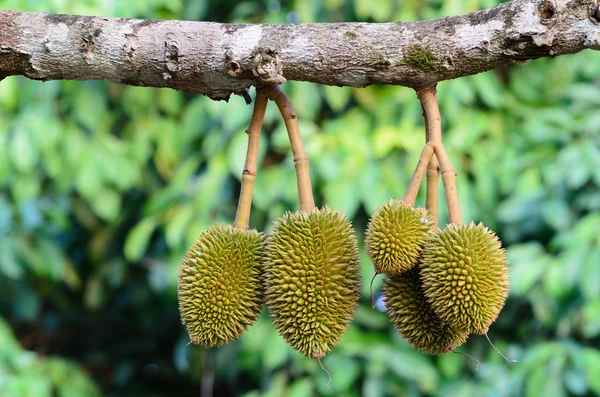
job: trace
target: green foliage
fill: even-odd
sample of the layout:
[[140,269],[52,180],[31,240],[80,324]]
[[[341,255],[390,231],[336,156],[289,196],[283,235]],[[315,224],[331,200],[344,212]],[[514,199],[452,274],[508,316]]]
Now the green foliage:
[[12,334],[9,324],[4,320],[0,318],[0,355],[0,394],[4,397],[49,397],[56,396],[65,397],[88,396],[100,396],[99,390],[83,371],[72,361],[57,357],[43,357],[31,351],[23,350]]
[[[446,146],[458,172],[458,190],[465,220],[484,223],[498,234],[507,249],[511,279],[509,299],[489,333],[500,349],[520,362],[509,366],[476,335],[459,349],[484,361],[477,373],[464,357],[454,354],[434,358],[412,350],[381,312],[370,308],[367,283],[363,281],[363,298],[351,326],[333,350],[321,361],[333,375],[332,389],[326,388],[328,378],[315,361],[300,356],[284,343],[264,313],[239,341],[210,352],[190,346],[177,312],[176,281],[182,257],[198,236],[212,224],[234,220],[250,109],[239,96],[225,103],[172,90],[125,86],[91,81],[36,82],[13,76],[0,81],[0,317],[0,396],[8,386],[29,388],[16,395],[94,395],[94,389],[74,364],[55,357],[65,355],[85,369],[105,395],[197,395],[202,374],[215,377],[215,395],[276,396],[419,396],[529,396],[600,395],[600,270],[600,112],[600,54],[587,52],[569,56],[540,60],[438,84]],[[369,216],[387,199],[402,197],[420,153],[424,135],[420,106],[412,90],[388,85],[355,89],[289,82],[283,86],[296,107],[311,166],[317,204],[346,212],[361,236]],[[498,4],[491,0],[456,1],[314,0],[290,2],[267,1],[64,1],[0,0],[0,8],[90,15],[258,23],[349,21],[413,21],[473,11]],[[286,211],[298,208],[294,172],[285,129],[274,106],[268,106],[250,226],[263,231]],[[368,281],[374,269],[361,249],[361,276]],[[23,366],[7,369],[9,360]],[[206,366],[212,356],[215,368]]]

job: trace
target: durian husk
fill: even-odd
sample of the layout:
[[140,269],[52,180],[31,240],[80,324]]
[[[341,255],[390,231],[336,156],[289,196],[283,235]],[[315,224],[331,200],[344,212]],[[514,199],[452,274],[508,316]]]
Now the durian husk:
[[382,204],[372,216],[368,224],[365,239],[365,246],[367,254],[374,266],[376,272],[391,275],[398,275],[411,269],[418,264],[425,245],[434,235],[435,226],[425,208],[415,208],[398,199],[391,199]]
[[358,245],[351,223],[344,214],[325,207],[321,209],[312,209],[307,211],[289,212],[274,223],[268,241],[268,253],[269,263],[266,269],[266,302],[274,324],[285,341],[301,354],[311,358],[322,358],[338,341],[347,328],[360,298],[360,283]]
[[179,309],[182,321],[186,327],[192,343],[207,347],[219,346],[234,340],[254,322],[259,314],[264,297],[264,288],[261,276],[266,255],[266,240],[265,235],[254,230],[245,230],[223,223],[214,225],[204,232],[192,246],[185,256],[179,273],[178,292]]
[[434,313],[423,291],[419,274],[420,270],[418,265],[398,276],[386,276],[382,289],[386,310],[391,322],[407,342],[417,350],[434,355],[442,355],[450,352],[465,342],[468,337],[467,333],[454,330]]
[[454,329],[469,333],[484,334],[497,317],[504,304],[509,289],[506,253],[495,233],[480,223],[476,225],[472,222],[468,224],[450,224],[430,241],[424,252],[421,273],[424,292],[435,313]]

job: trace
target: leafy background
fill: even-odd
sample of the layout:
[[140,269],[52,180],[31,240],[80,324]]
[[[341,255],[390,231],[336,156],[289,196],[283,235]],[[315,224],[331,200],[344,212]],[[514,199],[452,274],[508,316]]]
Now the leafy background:
[[[479,358],[484,365],[476,372],[471,361],[455,353],[436,358],[413,351],[390,325],[385,314],[370,307],[367,281],[363,281],[363,299],[348,332],[323,362],[334,377],[331,390],[317,362],[299,356],[282,342],[265,313],[240,340],[213,351],[190,346],[177,312],[176,281],[179,263],[187,248],[208,225],[234,218],[251,108],[238,96],[226,103],[167,89],[138,88],[91,81],[37,82],[14,76],[0,82],[0,396],[198,396],[201,382],[214,382],[214,395],[271,396],[548,396],[600,396],[600,106],[600,54],[587,51],[576,55],[534,61],[438,85],[448,149],[458,171],[459,192],[465,220],[482,221],[497,232],[508,249],[512,280],[509,300],[489,334],[500,349],[520,363],[512,365],[503,361],[482,337],[472,336],[460,350]],[[383,85],[354,90],[288,81],[284,87],[296,105],[309,154],[317,202],[346,212],[353,220],[360,237],[370,214],[387,198],[402,196],[423,144],[424,134],[419,105],[411,89]],[[412,21],[464,13],[496,5],[492,0],[371,1],[367,0],[228,1],[176,0],[128,1],[0,0],[0,8],[63,13],[144,18],[239,22]],[[293,168],[285,131],[273,105],[268,107],[251,226],[266,231],[273,220],[297,205]],[[369,280],[374,270],[362,251],[363,280]]]

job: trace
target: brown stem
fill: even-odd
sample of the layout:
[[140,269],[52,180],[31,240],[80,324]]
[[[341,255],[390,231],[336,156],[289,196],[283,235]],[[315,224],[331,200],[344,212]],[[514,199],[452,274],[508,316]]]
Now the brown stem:
[[201,388],[200,397],[213,397],[214,373],[214,350],[210,348],[203,348],[201,353],[202,355],[202,367]]
[[434,147],[428,143],[424,147],[422,151],[416,168],[414,172],[404,197],[403,200],[405,202],[410,206],[414,206],[415,201],[418,194],[419,189],[428,166],[434,154]]
[[304,148],[300,132],[296,113],[288,97],[282,89],[278,86],[272,86],[269,90],[268,97],[276,103],[284,120],[293,154],[297,180],[300,210],[307,211],[315,208],[310,177],[308,156]]
[[[426,179],[426,208],[435,226],[438,226],[438,198],[439,168],[439,164],[436,155],[434,154],[431,159],[427,168]],[[426,133],[426,141],[429,142],[431,138],[426,110],[422,107],[422,114],[424,121]]]
[[241,190],[234,225],[234,227],[241,229],[248,229],[251,209],[253,189],[255,182],[261,129],[268,101],[267,96],[257,89],[257,93],[253,112],[249,126],[246,131],[248,135],[248,145],[246,159],[242,175]]
[[421,90],[417,93],[423,107],[427,115],[430,135],[430,139],[429,143],[434,146],[437,159],[439,162],[440,170],[444,187],[450,223],[462,223],[462,218],[456,185],[456,176],[455,171],[446,152],[445,148],[442,142],[441,120],[435,88],[427,88]]

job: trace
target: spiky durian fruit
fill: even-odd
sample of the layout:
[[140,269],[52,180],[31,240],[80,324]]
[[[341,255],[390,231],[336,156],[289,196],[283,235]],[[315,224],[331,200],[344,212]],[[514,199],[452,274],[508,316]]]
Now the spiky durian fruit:
[[456,331],[450,327],[434,313],[423,291],[419,274],[419,264],[410,270],[397,276],[389,276],[385,278],[382,293],[384,298],[386,310],[391,322],[409,344],[418,350],[435,355],[441,355],[452,351],[466,341],[468,334]]
[[398,199],[392,199],[387,201],[378,208],[371,218],[367,227],[365,242],[366,251],[374,266],[377,273],[383,273],[389,275],[396,275],[411,269],[419,262],[424,246],[433,235],[435,226],[428,214],[426,209],[413,207]]
[[454,329],[470,333],[484,334],[497,317],[508,294],[508,276],[506,253],[495,233],[482,224],[476,225],[472,222],[468,224],[450,224],[443,230],[427,245],[423,257],[421,276],[424,291],[435,313]]
[[269,263],[266,269],[266,301],[274,324],[285,341],[302,354],[311,358],[320,358],[329,352],[345,331],[360,297],[359,260],[357,242],[351,224],[343,213],[334,211],[326,207],[307,211],[289,212],[275,222],[268,240],[268,253]]
[[189,250],[183,260],[179,275],[178,288],[179,309],[182,321],[186,327],[192,342],[207,347],[223,345],[236,338],[254,322],[260,312],[264,290],[261,278],[266,251],[266,239],[263,233],[252,230],[243,230],[224,223],[214,225],[204,232]]

